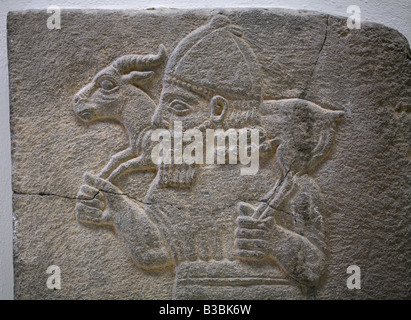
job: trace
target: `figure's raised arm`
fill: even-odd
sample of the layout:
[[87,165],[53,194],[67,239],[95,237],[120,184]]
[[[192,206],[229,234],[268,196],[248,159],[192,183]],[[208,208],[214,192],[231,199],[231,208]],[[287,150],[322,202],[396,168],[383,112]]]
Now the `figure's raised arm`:
[[[78,196],[78,206],[83,211],[77,213],[80,221],[88,223],[111,225],[118,236],[125,246],[136,265],[144,269],[150,269],[172,265],[173,261],[165,242],[157,227],[146,214],[144,204],[134,200],[123,193],[115,186],[106,180],[100,178],[89,173],[83,175],[88,187],[86,188],[90,193],[88,198],[85,194]],[[91,218],[87,218],[87,213],[92,214]]]

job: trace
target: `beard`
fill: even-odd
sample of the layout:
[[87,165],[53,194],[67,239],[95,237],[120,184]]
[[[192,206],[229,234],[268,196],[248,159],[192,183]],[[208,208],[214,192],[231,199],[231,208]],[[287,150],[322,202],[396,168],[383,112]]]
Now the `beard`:
[[[174,164],[174,155],[172,150],[171,160],[171,164],[167,164],[161,163],[158,167],[158,177],[159,185],[163,187],[173,187],[188,188],[192,186],[196,177],[197,167],[200,164],[186,164],[183,160],[183,163]],[[194,127],[204,134],[206,130],[209,126],[209,121],[206,121],[198,127]],[[184,153],[184,147],[190,142],[183,142],[182,148],[183,148],[182,152]]]
[[[171,164],[167,164],[161,163],[158,167],[158,177],[159,185],[163,187],[175,187],[188,188],[192,186],[196,178],[197,168],[201,164],[187,164],[183,162],[182,164],[178,164],[174,163],[174,157],[172,153],[171,160]],[[206,130],[210,128],[214,128],[213,124],[208,120],[206,120],[200,125],[193,128],[194,129],[198,129],[203,135],[204,138]],[[189,142],[183,142],[183,154],[185,145],[189,144]]]
[[[172,150],[171,159],[171,164],[166,164],[162,163],[157,166],[158,170],[158,184],[163,187],[177,187],[188,188],[192,186],[195,180],[196,176],[198,172],[198,167],[203,165],[194,163],[193,164],[179,163],[178,164],[174,163],[174,156]],[[198,129],[201,133],[204,138],[207,129],[215,129],[215,126],[211,122],[207,120],[200,125],[192,129]],[[223,155],[228,164],[230,150],[224,146]],[[214,148],[214,159],[217,159],[217,152],[220,152],[216,146]],[[184,148],[191,142],[183,142],[182,148],[182,152],[184,155]],[[266,138],[264,134],[262,137],[265,142]],[[206,145],[205,141],[203,141],[204,148]],[[263,132],[261,127],[259,127],[261,133]],[[205,150],[203,150],[203,154],[207,154]],[[264,145],[260,144],[260,149]]]
[[173,164],[161,164],[158,169],[159,185],[163,187],[181,187],[186,188],[191,187],[195,179],[196,171],[196,164],[189,165],[185,163],[180,164],[176,164],[172,163]]

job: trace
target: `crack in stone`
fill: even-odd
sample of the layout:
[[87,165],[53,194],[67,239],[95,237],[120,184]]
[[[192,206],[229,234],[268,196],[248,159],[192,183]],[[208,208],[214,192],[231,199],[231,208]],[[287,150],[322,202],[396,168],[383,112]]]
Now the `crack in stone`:
[[[76,197],[72,197],[58,194],[39,192],[40,193],[35,193],[21,192],[13,191],[13,193],[17,195],[38,196],[44,196],[57,197],[72,200],[83,200],[90,201],[95,200],[98,193],[95,194],[92,198],[88,199],[80,199]],[[104,190],[100,190],[100,191],[116,195],[125,196],[141,204],[147,205],[151,205],[151,203],[147,203],[130,196],[130,195],[123,193],[116,193]]]
[[13,191],[13,194],[19,195],[36,196],[53,196],[68,199],[72,200],[76,200],[76,198],[71,197],[57,194],[49,193],[40,192],[38,193],[33,193],[21,192]]
[[319,59],[321,55],[326,41],[328,36],[329,21],[331,16],[329,15],[328,14],[327,19],[326,28],[324,38],[317,56],[310,78],[309,78],[305,87],[303,91],[300,96],[301,99],[305,99],[307,94],[307,91],[311,85],[314,75],[316,71]]
[[[13,190],[13,194],[21,195],[36,196],[51,196],[58,197],[71,200],[82,200],[91,201],[96,199],[98,192],[90,199],[81,199],[74,197],[67,196],[51,193],[40,192],[38,193],[33,193],[19,192]],[[148,203],[137,199],[125,193],[119,193],[105,190],[101,188],[100,192],[108,193],[114,195],[125,196],[132,200],[139,203],[143,205],[152,205],[152,203]],[[293,216],[293,214],[282,209],[274,207],[269,203],[268,199],[262,199],[258,202],[266,203],[266,205],[274,210],[280,211],[288,215]],[[278,187],[280,187],[290,172],[295,160],[292,162],[283,179],[280,183]],[[223,208],[223,210],[234,207],[234,205],[230,205]]]
[[[282,212],[288,215],[293,216],[294,216],[294,214],[279,208],[275,207],[270,204],[270,199],[262,199],[258,201],[266,204],[266,205],[274,210],[277,210]],[[280,182],[278,186],[279,189],[283,183],[286,179],[292,168],[296,160],[295,157],[291,164],[289,168],[285,174],[283,178]]]
[[[148,203],[137,199],[125,193],[118,193],[110,191],[103,190],[99,190],[102,192],[107,193],[114,195],[125,196],[141,204],[148,205],[153,205],[150,203]],[[92,198],[94,199],[97,195],[98,193]]]
[[293,216],[294,216],[293,214],[289,212],[279,208],[277,208],[273,206],[269,203],[268,202],[267,200],[262,200],[260,201],[266,203],[268,207],[272,208],[274,210],[280,211],[288,215]]

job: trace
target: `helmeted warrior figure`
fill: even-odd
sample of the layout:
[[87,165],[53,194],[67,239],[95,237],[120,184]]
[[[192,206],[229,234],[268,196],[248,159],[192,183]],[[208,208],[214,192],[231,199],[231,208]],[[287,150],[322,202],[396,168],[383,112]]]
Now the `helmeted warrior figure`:
[[327,110],[311,102],[299,99],[263,101],[261,71],[259,63],[251,47],[243,37],[241,28],[231,24],[226,16],[218,13],[204,26],[187,35],[177,46],[168,58],[160,100],[152,119],[153,129],[164,128],[172,131],[175,121],[181,122],[183,131],[195,128],[203,132],[207,129],[254,128],[260,131],[259,158],[259,171],[254,175],[240,175],[241,164],[172,164],[151,167],[158,172],[142,204],[131,200],[113,183],[88,173],[84,176],[89,188],[82,195],[83,200],[87,194],[95,201],[78,200],[103,218],[106,223],[111,224],[138,266],[149,269],[174,265],[176,274],[173,298],[178,299],[300,299],[314,294],[324,269],[324,235],[319,190],[311,175],[330,150],[337,120],[342,117],[342,112]]

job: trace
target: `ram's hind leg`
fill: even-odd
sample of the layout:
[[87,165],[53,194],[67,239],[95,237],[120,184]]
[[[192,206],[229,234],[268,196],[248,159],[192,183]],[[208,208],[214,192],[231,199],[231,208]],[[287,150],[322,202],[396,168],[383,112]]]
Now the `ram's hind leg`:
[[110,160],[106,166],[102,169],[98,176],[101,178],[105,179],[117,168],[123,163],[135,157],[136,155],[132,148],[127,148],[127,149],[120,152],[112,156]]
[[148,159],[146,155],[142,155],[140,156],[132,159],[119,165],[109,176],[107,180],[111,182],[112,182],[121,175],[123,174],[132,172],[137,171],[141,171],[153,169],[153,163],[147,160],[151,159],[149,157]]

